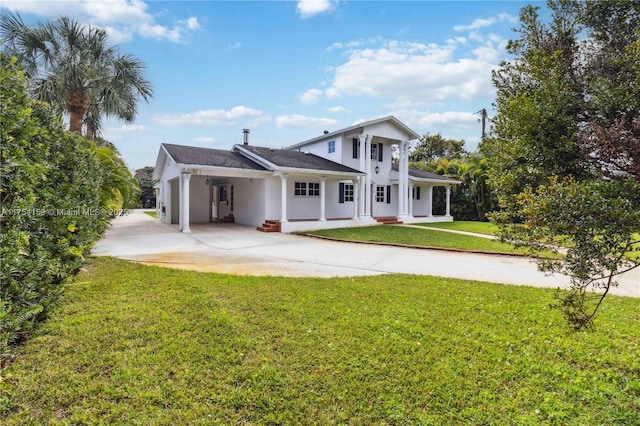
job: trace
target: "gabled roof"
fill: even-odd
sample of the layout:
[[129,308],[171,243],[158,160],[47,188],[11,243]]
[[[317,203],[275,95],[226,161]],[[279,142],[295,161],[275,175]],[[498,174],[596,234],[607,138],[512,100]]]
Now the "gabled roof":
[[[409,176],[416,178],[425,179],[436,180],[454,183],[461,183],[458,180],[437,174],[419,169],[413,167],[409,167]],[[399,171],[399,164],[392,164],[392,170]]]
[[248,145],[236,145],[233,149],[246,150],[263,159],[277,167],[327,171],[342,173],[348,173],[363,174],[357,170],[321,157],[314,154],[284,149],[278,149]]
[[176,163],[183,164],[206,166],[222,167],[239,169],[258,170],[266,170],[264,167],[236,152],[225,150],[169,144],[161,144]]
[[404,131],[414,139],[420,138],[420,136],[394,116],[387,116],[380,118],[355,124],[351,126],[328,133],[287,147],[287,149],[294,149],[307,144],[333,137],[337,135],[350,132],[357,129],[388,121],[395,125]]

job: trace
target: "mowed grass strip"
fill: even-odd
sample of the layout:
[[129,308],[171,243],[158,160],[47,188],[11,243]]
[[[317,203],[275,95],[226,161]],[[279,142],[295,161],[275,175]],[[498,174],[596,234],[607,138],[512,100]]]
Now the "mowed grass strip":
[[0,382],[0,415],[3,425],[44,424],[332,424],[505,424],[628,425],[640,423],[640,299],[608,296],[593,330],[577,333],[568,330],[558,311],[549,309],[554,290],[501,285],[443,278],[400,275],[326,279],[229,276],[150,267],[108,258],[94,258],[68,289],[66,301],[47,325],[42,335],[27,343]]
[[455,221],[451,222],[425,223],[415,223],[415,225],[433,228],[464,231],[488,235],[496,235],[498,230],[497,226],[489,222],[467,221]]
[[523,250],[516,249],[510,245],[492,239],[427,229],[420,229],[400,226],[378,225],[377,226],[320,230],[306,233],[313,235],[346,240],[396,244],[423,247],[443,248],[459,250],[490,253],[523,254]]

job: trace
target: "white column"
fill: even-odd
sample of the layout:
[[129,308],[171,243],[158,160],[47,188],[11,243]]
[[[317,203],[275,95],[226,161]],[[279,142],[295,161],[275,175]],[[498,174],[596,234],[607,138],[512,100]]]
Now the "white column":
[[372,212],[371,193],[372,195],[371,187],[372,183],[371,168],[371,135],[365,135],[365,165],[366,163],[365,171],[366,175],[365,194],[365,216],[371,216]]
[[191,233],[190,226],[190,214],[189,210],[190,198],[190,183],[191,173],[181,173],[182,181],[182,192],[183,194],[181,198],[182,203],[181,210],[181,215],[182,221],[180,226],[182,233]]
[[399,150],[398,148],[399,158],[398,183],[398,217],[400,218],[404,213],[404,198],[403,194],[405,194],[404,179],[404,146],[405,142],[401,141],[399,144]]
[[433,216],[432,212],[433,200],[433,187],[434,186],[430,185],[427,188],[427,217],[431,217]]
[[451,189],[451,185],[447,185],[446,190],[446,211],[445,215],[447,216],[451,216],[450,213],[450,199]]
[[325,191],[326,181],[326,177],[322,176],[321,178],[320,176],[320,217],[319,221],[326,221],[325,212],[326,209],[325,204],[326,198]]
[[408,193],[409,193],[408,211],[408,215],[413,218],[413,196],[414,186],[414,182],[410,181],[409,184],[409,189]]
[[[358,177],[358,183],[360,188],[359,211],[359,216],[362,217],[366,215],[366,207],[368,197],[366,193],[366,179],[363,177]],[[366,173],[366,141],[367,135],[361,134],[359,136],[360,150],[359,167],[360,171]]]
[[360,179],[359,177],[357,178],[352,180],[353,186],[353,218],[354,220],[359,219],[359,204],[358,199],[359,191]]
[[405,215],[409,214],[409,201],[411,197],[411,193],[409,190],[409,167],[408,163],[409,155],[408,151],[410,146],[409,141],[404,141],[404,169],[403,167],[404,174],[404,186],[405,190],[404,203],[403,202],[404,208],[404,213]]
[[285,223],[283,222],[288,222],[287,217],[287,174],[280,174],[281,182],[281,217],[280,222]]

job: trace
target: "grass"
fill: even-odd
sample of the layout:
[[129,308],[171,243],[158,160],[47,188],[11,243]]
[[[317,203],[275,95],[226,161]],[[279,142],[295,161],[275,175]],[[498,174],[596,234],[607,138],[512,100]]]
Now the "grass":
[[458,234],[427,229],[422,230],[398,226],[376,225],[378,226],[333,229],[314,231],[308,234],[355,241],[390,243],[424,247],[448,248],[466,251],[471,251],[493,253],[522,254],[523,250],[513,248],[511,245],[487,238]]
[[497,226],[489,222],[465,221],[454,221],[452,222],[426,223],[417,223],[416,225],[433,228],[457,230],[470,232],[489,235],[496,235],[498,228]]
[[157,213],[156,211],[144,211],[144,213],[153,218],[158,218]]
[[442,278],[401,275],[329,279],[305,278],[241,277],[156,268],[108,258],[94,258],[69,287],[66,300],[38,337],[27,343],[0,383],[0,417],[3,425],[44,424],[343,424],[487,424],[640,425],[640,299],[609,296],[597,321],[597,328],[581,333],[569,332],[558,311],[549,309],[554,290],[502,285]]

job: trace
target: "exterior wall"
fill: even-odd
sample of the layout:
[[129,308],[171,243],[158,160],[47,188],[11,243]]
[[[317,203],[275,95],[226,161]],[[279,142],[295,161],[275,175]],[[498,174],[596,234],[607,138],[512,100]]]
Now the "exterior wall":
[[354,202],[346,201],[343,203],[339,203],[340,198],[339,187],[339,183],[342,182],[346,184],[352,184],[352,181],[345,181],[327,180],[326,185],[326,201],[325,214],[327,219],[336,218],[353,218]]
[[266,181],[273,178],[263,179],[253,178],[255,179],[232,179],[231,183],[234,187],[234,214],[235,222],[243,225],[254,226],[258,226],[262,224],[267,217],[265,215],[266,197]]
[[[343,160],[342,159],[343,143],[341,134],[336,136],[318,141],[298,148],[299,151],[304,152],[309,152],[316,155],[330,160],[339,163]],[[331,141],[335,141],[335,152],[331,153],[328,152],[328,143]]]
[[363,133],[387,138],[397,140],[407,140],[411,137],[395,126],[387,122],[378,123],[364,127]]
[[169,219],[167,223],[175,224],[179,224],[179,204],[180,198],[179,193],[180,189],[179,186],[180,178],[175,178],[167,182],[170,187],[170,198],[169,202],[167,206],[167,210],[170,214]]
[[[391,185],[391,197],[389,205],[386,202],[386,190],[387,184],[372,184],[372,196],[371,198],[373,202],[372,216],[377,217],[383,217],[396,216],[398,213],[398,184]],[[376,202],[376,186],[385,186],[385,197],[383,202]]]
[[265,188],[264,195],[265,197],[263,207],[265,214],[265,219],[276,220],[281,220],[281,178],[278,176],[272,176],[265,179]]
[[289,176],[287,183],[287,219],[318,219],[320,216],[320,196],[294,196],[295,182],[320,182],[316,177],[294,176]]
[[412,202],[413,210],[413,216],[426,216],[428,212],[428,187],[431,185],[425,184],[414,184],[414,191],[417,191],[417,188],[420,187],[420,200],[413,198]]
[[[341,153],[341,158],[340,163],[357,170],[361,169],[360,168],[360,162],[359,158],[353,158],[353,141],[352,143],[353,137],[347,138],[343,141],[341,148],[342,148]],[[360,170],[363,172],[365,170]],[[359,146],[358,151],[359,153]]]
[[189,223],[209,223],[209,187],[206,183],[206,176],[192,175],[190,180],[189,197]]

